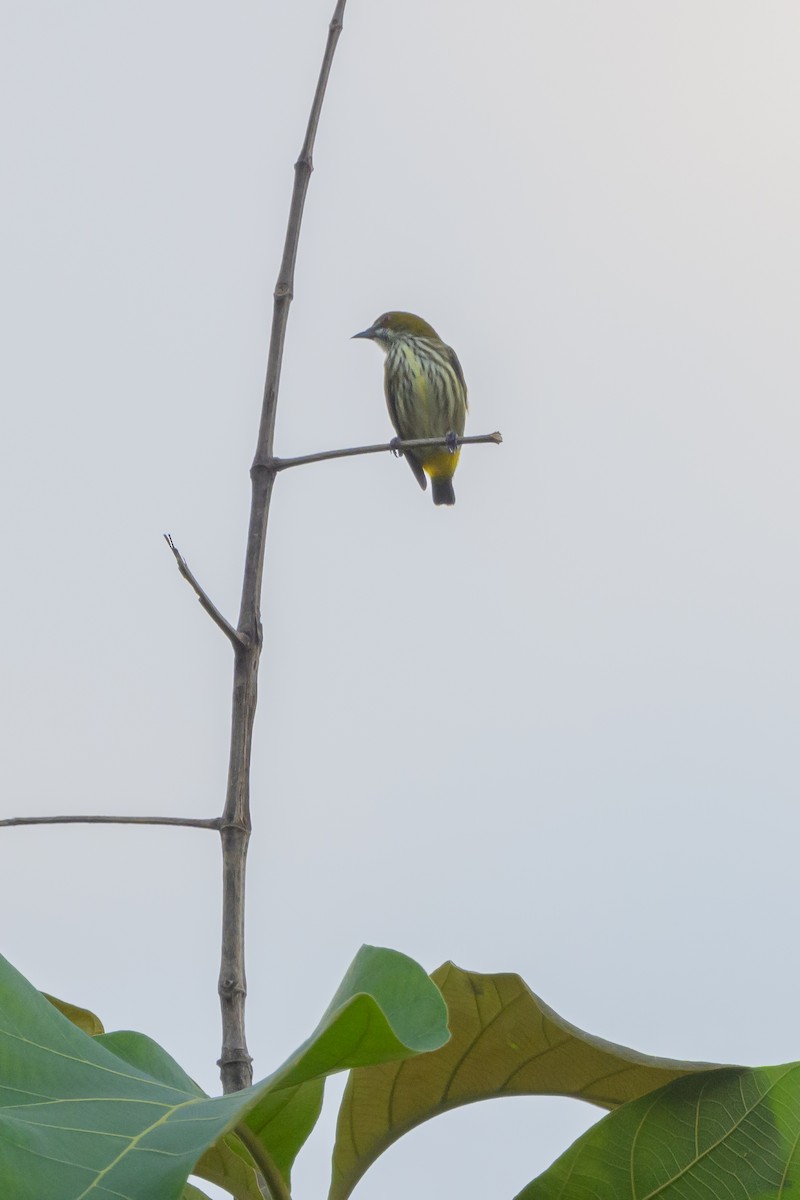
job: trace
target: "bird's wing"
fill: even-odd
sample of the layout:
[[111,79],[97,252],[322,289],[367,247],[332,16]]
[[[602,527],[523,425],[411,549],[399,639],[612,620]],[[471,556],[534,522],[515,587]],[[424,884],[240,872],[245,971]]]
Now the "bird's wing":
[[449,346],[443,343],[443,350],[444,354],[452,368],[463,390],[465,410],[468,410],[468,402],[467,397],[468,391],[462,367],[455,351]]
[[421,465],[412,451],[405,451],[404,456],[410,467],[422,490],[426,490],[427,484],[427,478]]

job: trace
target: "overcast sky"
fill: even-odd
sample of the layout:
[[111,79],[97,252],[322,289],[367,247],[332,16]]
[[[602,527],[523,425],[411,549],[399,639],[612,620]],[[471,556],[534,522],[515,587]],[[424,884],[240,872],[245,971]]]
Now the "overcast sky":
[[[503,431],[504,445],[463,451],[453,509],[434,508],[404,463],[382,456],[304,467],[279,478],[270,519],[264,599],[265,638],[254,762],[248,917],[249,1043],[261,1078],[310,1032],[362,941],[397,947],[432,969],[447,958],[477,971],[517,970],[552,1007],[591,1032],[657,1055],[758,1064],[797,1058],[798,973],[786,939],[796,920],[800,700],[798,400],[800,10],[794,0],[556,0],[350,0],[318,137],[285,354],[275,452],[286,455],[387,439],[380,354],[349,336],[390,307],[420,312],[459,353],[470,389],[469,432]],[[217,815],[223,806],[230,702],[231,650],[180,578],[160,535],[168,530],[221,609],[236,620],[271,304],[292,180],[334,0],[1,0],[0,17],[2,398],[0,649],[3,815],[87,812]],[[0,830],[3,952],[41,988],[95,1009],[109,1028],[137,1028],[156,1038],[210,1091],[218,1090],[219,851],[210,832],[79,827]],[[386,1154],[360,1185],[358,1198],[512,1196],[600,1114],[574,1101],[532,1099],[473,1106],[423,1126]],[[333,1117],[326,1116],[297,1165],[296,1198],[324,1196]]]

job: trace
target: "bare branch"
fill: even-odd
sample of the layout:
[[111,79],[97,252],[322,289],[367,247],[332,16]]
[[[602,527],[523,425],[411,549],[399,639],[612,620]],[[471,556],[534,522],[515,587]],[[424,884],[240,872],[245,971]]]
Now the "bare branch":
[[245,1033],[246,984],[244,950],[245,882],[247,852],[251,828],[249,773],[262,637],[260,609],[267,524],[275,472],[255,469],[257,464],[272,460],[276,411],[287,320],[293,294],[296,257],[304,204],[312,167],[312,154],[322,106],[336,45],[340,34],[346,0],[337,0],[301,151],[294,168],[295,174],[282,259],[274,292],[273,312],[260,423],[251,481],[251,504],[235,652],[228,780],[221,829],[222,855],[222,948],[218,989],[222,1016],[222,1047],[219,1063],[223,1089],[226,1093],[247,1087],[253,1080]]
[[221,829],[221,818],[202,819],[173,817],[151,816],[70,815],[57,815],[40,817],[20,817],[0,819],[0,827],[53,824],[80,823],[154,825],[166,825],[217,830]]
[[188,567],[186,561],[177,548],[170,534],[163,534],[165,540],[175,558],[180,573],[196,593],[199,602],[203,608],[234,645],[240,644],[242,640],[239,634],[215,606]]
[[[425,447],[445,447],[450,445],[446,437],[406,440],[394,439],[392,442],[320,452],[289,458],[279,458],[273,457],[262,465],[268,470],[279,472],[292,467],[328,460],[390,451],[394,452]],[[463,436],[455,438],[455,444],[459,446],[467,444],[501,444],[503,440],[499,431],[488,434]]]

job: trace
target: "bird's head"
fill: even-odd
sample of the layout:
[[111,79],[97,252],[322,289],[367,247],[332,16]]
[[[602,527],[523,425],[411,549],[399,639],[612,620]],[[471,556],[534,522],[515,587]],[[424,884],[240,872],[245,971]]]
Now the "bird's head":
[[418,316],[408,312],[393,311],[383,314],[367,329],[352,336],[356,338],[363,338],[375,341],[385,349],[395,340],[404,337],[412,337],[438,339],[438,335],[431,325]]

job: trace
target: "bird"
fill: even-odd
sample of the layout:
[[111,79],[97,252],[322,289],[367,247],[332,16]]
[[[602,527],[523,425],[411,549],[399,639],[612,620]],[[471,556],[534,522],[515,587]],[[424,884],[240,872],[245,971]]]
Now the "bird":
[[443,342],[430,324],[415,314],[401,311],[389,311],[378,317],[371,326],[352,336],[374,341],[386,354],[384,384],[389,417],[400,441],[428,438],[448,438],[447,447],[419,448],[402,452],[422,490],[427,488],[426,474],[431,479],[433,503],[438,506],[456,504],[452,479],[460,456],[456,438],[463,436],[467,410],[467,387],[461,365],[455,351]]

